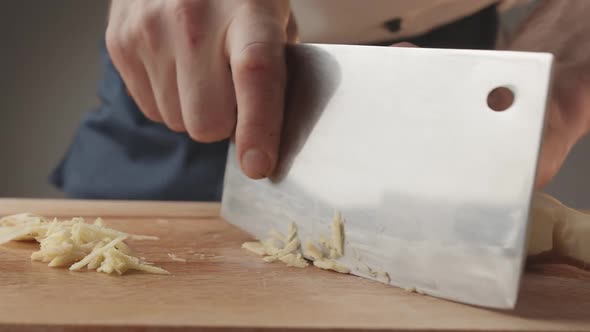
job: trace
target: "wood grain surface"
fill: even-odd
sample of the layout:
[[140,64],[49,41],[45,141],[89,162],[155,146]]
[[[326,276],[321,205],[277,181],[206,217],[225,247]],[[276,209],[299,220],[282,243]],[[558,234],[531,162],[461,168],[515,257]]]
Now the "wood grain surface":
[[[23,208],[28,211],[45,212],[46,217],[72,216],[73,211],[84,216],[103,216],[108,225],[129,232],[160,236],[160,241],[129,241],[136,254],[169,270],[173,275],[165,276],[134,273],[118,277],[92,272],[73,272],[60,268],[48,268],[46,264],[30,261],[29,255],[37,246],[31,243],[11,243],[0,247],[0,331],[260,331],[342,331],[363,330],[386,331],[469,331],[590,331],[590,273],[571,267],[559,265],[535,265],[525,275],[518,305],[515,311],[500,311],[478,308],[420,295],[356,277],[312,268],[300,269],[287,267],[279,263],[264,263],[259,257],[240,249],[241,243],[249,239],[246,234],[218,218],[217,205],[181,203],[182,209],[173,203],[131,202],[127,211],[123,202],[71,201],[0,200],[0,215],[18,212]],[[168,253],[187,259],[186,263],[171,261]],[[187,219],[186,212],[196,210],[193,217]],[[111,211],[108,204],[116,205]]]
[[45,216],[78,217],[93,217],[100,216],[104,218],[113,217],[138,218],[163,218],[167,217],[182,218],[189,218],[212,217],[219,215],[219,207],[218,203],[158,201],[84,200],[48,199],[17,199],[5,198],[0,200],[0,215],[6,215],[27,212],[39,214]]

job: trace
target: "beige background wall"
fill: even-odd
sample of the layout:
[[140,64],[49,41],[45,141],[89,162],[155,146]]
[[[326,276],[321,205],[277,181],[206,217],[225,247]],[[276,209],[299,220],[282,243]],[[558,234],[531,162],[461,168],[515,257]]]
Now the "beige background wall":
[[[99,58],[98,47],[103,34],[107,5],[106,1],[55,0],[50,1],[28,0],[6,0],[0,8],[0,197],[57,197],[62,195],[48,184],[46,177],[62,156],[82,114],[96,104],[96,86],[99,75]],[[560,174],[548,190],[570,204],[590,209],[590,139],[586,139],[576,147]]]

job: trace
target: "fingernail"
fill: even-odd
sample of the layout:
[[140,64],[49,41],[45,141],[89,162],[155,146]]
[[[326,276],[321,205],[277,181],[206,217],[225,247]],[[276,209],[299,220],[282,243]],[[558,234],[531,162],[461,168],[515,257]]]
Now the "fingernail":
[[248,150],[242,155],[241,162],[244,173],[248,176],[252,178],[262,178],[267,177],[271,169],[271,160],[268,154],[258,149],[253,148]]

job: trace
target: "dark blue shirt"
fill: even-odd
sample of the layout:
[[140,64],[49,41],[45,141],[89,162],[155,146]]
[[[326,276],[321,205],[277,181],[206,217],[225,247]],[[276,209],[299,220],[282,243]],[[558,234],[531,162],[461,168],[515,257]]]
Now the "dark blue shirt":
[[123,82],[112,62],[103,41],[101,47],[103,76],[99,84],[100,106],[85,115],[65,156],[51,176],[51,182],[72,198],[101,199],[140,199],[212,201],[220,199],[227,151],[227,141],[210,144],[203,144],[192,141],[188,135],[172,132],[163,125],[152,122],[142,114],[132,99],[128,96]]

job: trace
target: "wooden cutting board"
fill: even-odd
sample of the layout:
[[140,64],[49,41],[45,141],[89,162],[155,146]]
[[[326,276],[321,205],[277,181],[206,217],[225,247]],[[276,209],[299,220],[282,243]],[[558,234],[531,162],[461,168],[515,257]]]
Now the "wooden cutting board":
[[[590,331],[590,273],[571,267],[556,265],[537,266],[525,275],[517,309],[513,311],[500,311],[477,308],[404,291],[400,289],[352,276],[312,268],[300,269],[287,267],[281,263],[264,263],[259,257],[240,249],[241,243],[250,239],[247,235],[218,218],[219,205],[201,203],[125,202],[0,199],[0,215],[30,211],[50,217],[102,216],[108,225],[129,232],[160,236],[160,241],[129,241],[138,254],[170,271],[173,275],[165,276],[135,273],[118,277],[92,272],[73,272],[60,268],[48,268],[46,264],[29,261],[29,255],[37,246],[29,243],[12,243],[0,247],[0,330],[17,331],[189,331],[252,331],[256,330],[329,331],[371,330],[380,331],[432,331],[467,330],[490,331]],[[168,253],[187,259],[186,263],[171,261]]]

